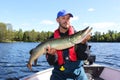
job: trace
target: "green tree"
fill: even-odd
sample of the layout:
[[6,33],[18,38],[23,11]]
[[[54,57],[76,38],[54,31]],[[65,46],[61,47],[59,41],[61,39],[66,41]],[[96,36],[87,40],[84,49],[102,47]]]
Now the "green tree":
[[37,32],[35,32],[34,28],[29,34],[29,41],[34,42],[37,40],[37,34],[38,36]]
[[7,34],[6,24],[4,23],[0,23],[0,42],[2,42],[6,40],[6,32]]
[[19,29],[19,31],[16,31],[15,34],[14,40],[17,41],[22,41],[23,39],[23,33],[22,29]]
[[91,39],[91,40],[96,42],[100,41],[100,39],[101,33],[99,32],[95,32],[92,38]]
[[7,30],[7,34],[6,32],[7,36],[6,34],[6,40],[9,41],[14,41],[14,32],[10,30]]
[[28,40],[29,42],[29,32],[27,31],[25,31],[23,35],[23,41],[27,42]]

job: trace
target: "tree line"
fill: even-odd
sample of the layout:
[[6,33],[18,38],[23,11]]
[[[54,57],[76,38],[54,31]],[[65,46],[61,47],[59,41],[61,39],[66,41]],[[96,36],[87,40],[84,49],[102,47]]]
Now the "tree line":
[[48,32],[43,31],[39,32],[36,32],[34,29],[30,31],[24,31],[23,33],[22,29],[20,29],[17,31],[11,29],[7,29],[7,27],[5,23],[0,23],[0,42],[12,42],[17,41],[32,42],[41,42],[45,40],[52,35],[53,32],[48,31]]
[[92,42],[120,42],[120,32],[110,30],[109,29],[107,33],[95,32],[91,39]]
[[[50,31],[46,32],[45,31],[37,32],[33,29],[34,30],[28,31],[24,31],[23,33],[22,29],[20,29],[17,31],[10,29],[8,29],[5,23],[0,23],[0,42],[11,42],[16,41],[31,42],[42,42],[49,38],[49,37],[54,33]],[[120,42],[120,32],[114,31],[109,30],[107,33],[95,32],[91,37],[90,41],[93,42]]]

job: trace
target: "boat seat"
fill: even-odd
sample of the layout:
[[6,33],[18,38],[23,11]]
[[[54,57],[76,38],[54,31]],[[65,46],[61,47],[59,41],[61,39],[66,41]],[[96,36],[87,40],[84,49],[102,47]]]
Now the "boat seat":
[[106,80],[120,80],[120,74],[119,76],[120,72],[111,68],[107,68],[109,67],[106,68],[105,67],[100,75],[100,78],[102,78]]

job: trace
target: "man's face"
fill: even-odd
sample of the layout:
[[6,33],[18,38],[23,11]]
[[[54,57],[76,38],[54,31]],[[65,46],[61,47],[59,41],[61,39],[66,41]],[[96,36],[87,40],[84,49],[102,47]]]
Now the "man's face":
[[68,14],[69,15],[62,16],[58,18],[57,19],[58,24],[59,22],[59,26],[63,28],[64,29],[68,29],[70,25],[70,15]]

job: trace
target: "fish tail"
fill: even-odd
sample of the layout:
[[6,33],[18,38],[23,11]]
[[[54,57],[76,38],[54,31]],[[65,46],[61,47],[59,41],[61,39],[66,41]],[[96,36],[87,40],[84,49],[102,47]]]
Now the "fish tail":
[[32,72],[32,64],[28,63],[27,66]]

